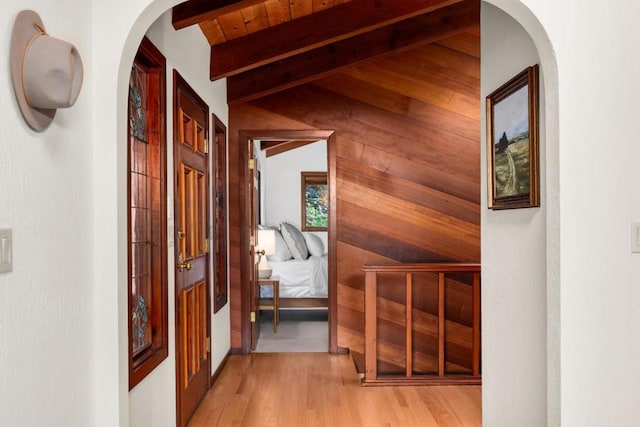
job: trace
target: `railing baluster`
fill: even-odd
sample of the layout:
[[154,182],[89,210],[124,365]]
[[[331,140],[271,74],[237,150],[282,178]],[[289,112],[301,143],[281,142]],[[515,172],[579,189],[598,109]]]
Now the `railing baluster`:
[[365,380],[377,380],[377,329],[376,325],[377,321],[377,273],[373,272],[366,272],[365,277]]
[[441,378],[445,375],[445,307],[444,300],[445,296],[444,287],[445,283],[444,278],[444,273],[439,273],[438,276],[438,364],[439,368],[438,373]]
[[412,298],[412,273],[406,273],[406,302],[405,306],[406,316],[406,376],[411,378],[413,370],[413,347],[412,332],[413,326],[412,309],[413,305]]
[[474,273],[473,278],[473,359],[472,372],[473,376],[480,376],[480,311],[481,310],[480,303],[480,280],[479,273]]

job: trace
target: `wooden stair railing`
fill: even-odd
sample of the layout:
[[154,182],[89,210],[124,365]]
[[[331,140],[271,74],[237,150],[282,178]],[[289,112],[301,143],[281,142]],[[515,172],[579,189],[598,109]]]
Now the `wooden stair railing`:
[[[480,264],[470,263],[427,263],[423,264],[405,264],[376,266],[367,264],[363,268],[365,275],[365,372],[362,385],[472,385],[481,384],[480,349]],[[378,373],[378,275],[382,273],[396,273],[405,274],[405,353],[405,375]],[[467,273],[472,275],[472,342],[468,344],[472,347],[471,375],[447,374],[445,361],[445,275],[453,273]],[[437,344],[438,370],[437,374],[414,373],[413,360],[414,341],[413,336],[414,320],[413,316],[414,274],[420,273],[437,274],[437,325]]]

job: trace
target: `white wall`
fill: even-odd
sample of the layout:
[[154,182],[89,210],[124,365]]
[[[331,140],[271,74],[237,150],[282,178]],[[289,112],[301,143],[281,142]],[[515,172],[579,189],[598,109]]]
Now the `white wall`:
[[[494,211],[487,210],[486,133],[482,131],[482,203],[481,242],[483,322],[483,419],[484,425],[497,426],[529,425],[534,426],[544,425],[547,417],[546,404],[546,215],[546,185],[545,138],[540,140],[541,208]],[[527,67],[540,62],[534,43],[522,27],[509,16],[494,6],[482,4],[481,25],[481,95],[482,99]],[[543,109],[540,118],[540,134],[545,136],[545,118]],[[544,105],[544,76],[541,76],[540,104]],[[484,108],[482,128],[486,128]]]
[[[638,387],[640,380],[640,254],[630,254],[630,221],[640,218],[640,144],[636,136],[640,115],[640,80],[632,77],[640,70],[640,29],[637,24],[640,13],[640,1],[624,0],[600,9],[595,2],[573,2],[574,19],[566,19],[567,25],[558,41],[558,62],[560,66],[560,186],[561,222],[562,424],[572,426],[637,425]],[[587,10],[577,15],[575,7]]]
[[[326,141],[320,141],[280,154],[267,158],[261,177],[264,186],[265,214],[264,222],[268,225],[277,225],[281,222],[285,221],[295,225],[300,228],[301,224],[301,171],[327,171],[327,148]],[[328,246],[327,232],[313,232],[322,238],[326,250]]]
[[[209,106],[210,110],[226,124],[228,123],[228,109],[226,103],[226,85],[224,79],[213,83],[208,79],[209,45],[198,27],[191,27],[176,33],[171,24],[171,13],[167,12],[160,17],[147,32],[147,36],[165,56],[167,60],[167,117],[167,131],[168,177],[173,169],[173,70],[176,69]],[[169,273],[169,357],[146,378],[130,392],[130,426],[174,426],[176,417],[175,391],[175,276]],[[212,316],[211,334],[212,352],[212,373],[218,367],[230,349],[230,333],[229,302],[220,311]],[[173,198],[169,196],[168,205],[170,246],[168,251],[169,257],[168,270],[172,272],[174,267],[173,226]],[[173,194],[173,180],[168,179],[167,190],[169,195]]]
[[[640,90],[640,81],[629,77],[640,68],[640,30],[636,24],[640,11],[640,3],[633,0],[620,0],[611,8],[602,8],[594,1],[523,0],[530,10],[515,0],[489,0],[494,4],[511,12],[533,37],[544,67],[547,89],[546,109],[558,114],[547,114],[546,168],[547,298],[547,366],[549,383],[547,401],[549,424],[573,426],[637,425],[634,411],[638,403],[636,386],[640,380],[640,335],[636,332],[640,319],[639,255],[630,253],[630,221],[640,217],[639,170],[640,146],[634,138],[640,110],[636,95]],[[505,290],[513,284],[501,279],[493,285]],[[513,268],[526,264],[527,260],[521,260]],[[501,340],[500,344],[506,348],[512,344]]]
[[[13,272],[0,274],[0,424],[10,426],[58,425],[73,426],[91,425],[95,409],[91,393],[94,388],[95,350],[92,344],[95,333],[93,321],[93,220],[91,168],[92,158],[92,86],[86,82],[74,107],[59,111],[48,129],[39,133],[30,130],[23,119],[15,98],[9,70],[9,47],[14,19],[25,4],[5,1],[0,3],[0,95],[0,228],[13,228]],[[67,40],[76,45],[84,61],[84,75],[92,75],[90,4],[81,0],[70,0],[62,3],[45,0],[32,0],[28,5],[39,13],[47,30],[55,37]]]

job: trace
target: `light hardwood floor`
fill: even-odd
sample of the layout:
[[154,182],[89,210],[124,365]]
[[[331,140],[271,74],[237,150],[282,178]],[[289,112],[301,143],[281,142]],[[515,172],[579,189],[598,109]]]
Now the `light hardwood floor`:
[[481,386],[361,387],[350,355],[332,355],[324,353],[255,353],[247,356],[231,356],[219,379],[205,397],[188,426],[192,427],[215,426],[270,427],[334,426],[357,427],[424,426],[461,426],[468,427],[481,425]]

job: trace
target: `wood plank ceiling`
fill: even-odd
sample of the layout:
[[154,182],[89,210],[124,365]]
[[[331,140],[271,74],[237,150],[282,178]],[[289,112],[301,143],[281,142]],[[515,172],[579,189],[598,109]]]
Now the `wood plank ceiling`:
[[[173,25],[176,30],[198,23],[211,46],[210,79],[237,76],[227,82],[231,88],[244,88],[256,78],[259,86],[250,88],[252,99],[319,78],[333,70],[433,41],[437,37],[458,32],[476,22],[479,8],[479,0],[266,0],[190,0],[173,8]],[[249,101],[247,94],[232,93],[229,97],[229,103]],[[263,79],[270,79],[270,83],[264,83]]]
[[[259,0],[255,1],[231,2],[217,2],[218,3],[229,3],[225,6],[212,10],[211,8],[217,6],[215,2],[187,2],[175,8],[174,23],[179,22],[179,25],[191,24],[196,21],[210,44],[217,45],[285,23],[351,1],[351,0]],[[198,13],[198,17],[193,16],[196,9]]]

